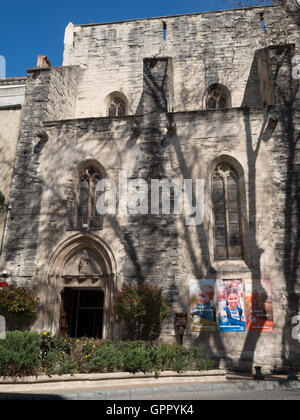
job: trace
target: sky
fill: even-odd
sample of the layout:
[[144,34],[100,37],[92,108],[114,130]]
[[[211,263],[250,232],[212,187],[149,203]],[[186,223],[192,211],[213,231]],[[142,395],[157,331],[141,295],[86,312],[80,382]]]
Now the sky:
[[62,62],[64,35],[65,28],[69,22],[76,24],[82,24],[106,22],[131,19],[173,15],[178,14],[195,13],[216,10],[222,10],[235,7],[225,0],[151,0],[147,1],[139,0],[128,1],[114,0],[101,1],[91,0],[33,0],[29,2],[24,0],[14,0],[10,3],[9,1],[2,2],[0,10],[0,56],[5,56],[6,66],[6,77],[15,77],[26,76],[26,70],[35,67],[38,55],[47,55],[53,66],[60,66]]

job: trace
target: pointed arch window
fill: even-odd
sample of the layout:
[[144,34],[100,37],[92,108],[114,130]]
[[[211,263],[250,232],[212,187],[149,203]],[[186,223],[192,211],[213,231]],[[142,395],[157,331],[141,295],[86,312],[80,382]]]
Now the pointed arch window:
[[226,163],[220,163],[214,171],[212,182],[212,197],[214,217],[215,255],[216,260],[238,260],[243,259],[242,232],[241,225],[241,212],[238,176],[236,172],[231,166]]
[[114,98],[110,104],[108,113],[109,117],[113,117],[124,116],[126,115],[126,107],[125,103],[122,99],[118,98]]
[[109,117],[122,117],[128,115],[128,101],[126,97],[123,93],[119,92],[115,91],[117,92],[113,92],[106,97],[107,115]]
[[77,228],[80,229],[86,226],[91,229],[100,229],[102,226],[102,217],[97,211],[96,207],[98,198],[99,198],[101,193],[97,189],[97,183],[102,179],[100,172],[93,168],[94,167],[84,168],[80,175],[79,188],[78,206],[77,219]]
[[229,91],[225,86],[218,84],[213,84],[208,88],[206,104],[208,110],[212,110],[230,108],[231,106],[231,96]]

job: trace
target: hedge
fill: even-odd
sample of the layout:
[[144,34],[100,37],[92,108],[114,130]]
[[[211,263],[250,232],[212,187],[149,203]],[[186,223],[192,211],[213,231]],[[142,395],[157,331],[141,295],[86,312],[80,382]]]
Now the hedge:
[[116,344],[110,341],[83,339],[64,338],[53,335],[48,332],[40,333],[15,331],[6,333],[6,340],[0,340],[0,376],[30,376],[44,373],[49,375],[58,374],[58,375],[80,373],[98,373],[121,372],[142,373],[155,372],[158,377],[160,371],[170,370],[178,372],[183,372],[187,370],[210,370],[215,368],[215,363],[204,356],[199,347],[186,348],[178,345],[172,345],[161,342],[153,342],[135,341]]

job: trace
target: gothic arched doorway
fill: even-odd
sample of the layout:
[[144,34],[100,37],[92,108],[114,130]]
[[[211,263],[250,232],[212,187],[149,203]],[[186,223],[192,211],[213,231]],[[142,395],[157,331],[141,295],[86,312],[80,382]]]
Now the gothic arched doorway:
[[58,248],[51,260],[47,286],[46,303],[47,309],[51,308],[50,314],[45,316],[44,328],[51,330],[62,336],[81,337],[112,338],[112,301],[114,289],[116,288],[114,258],[108,247],[97,237],[87,234],[74,237]]

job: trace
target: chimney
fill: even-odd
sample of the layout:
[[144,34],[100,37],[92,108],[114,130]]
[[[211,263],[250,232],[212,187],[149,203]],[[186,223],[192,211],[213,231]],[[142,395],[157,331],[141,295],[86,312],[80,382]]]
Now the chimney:
[[40,68],[50,68],[51,66],[50,60],[49,60],[47,56],[43,55],[39,55],[37,61],[37,67]]

